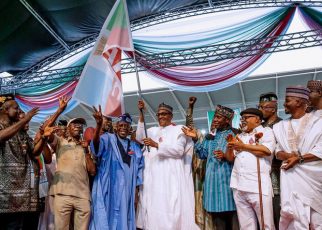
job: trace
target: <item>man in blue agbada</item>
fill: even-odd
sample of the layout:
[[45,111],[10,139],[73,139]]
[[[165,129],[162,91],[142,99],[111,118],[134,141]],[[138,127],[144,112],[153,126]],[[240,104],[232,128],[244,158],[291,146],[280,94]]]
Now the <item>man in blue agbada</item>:
[[122,230],[136,230],[135,215],[135,201],[136,187],[142,184],[142,174],[144,163],[142,152],[138,144],[126,138],[129,134],[132,120],[129,114],[122,114],[117,122],[115,134],[105,133],[100,136],[100,132],[102,125],[102,117],[101,108],[98,109],[94,108],[94,117],[97,124],[93,140],[91,143],[91,150],[97,159],[97,173],[93,183],[92,196],[92,215],[90,225],[91,230],[105,229]]

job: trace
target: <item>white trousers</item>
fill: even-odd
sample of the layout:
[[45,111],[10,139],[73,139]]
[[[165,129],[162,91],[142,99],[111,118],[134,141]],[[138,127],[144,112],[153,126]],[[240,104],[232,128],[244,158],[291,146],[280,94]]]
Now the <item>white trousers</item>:
[[309,230],[307,229],[314,230],[322,230],[322,215],[314,210],[308,206],[305,205],[305,210],[302,210],[307,213],[309,217],[309,221],[305,221],[306,218],[305,218],[301,220],[292,217],[292,215],[284,215],[282,214],[280,219],[279,228],[281,230],[295,230],[293,229],[300,230]]
[[[239,190],[233,189],[233,194],[237,210],[238,218],[241,230],[256,230],[258,225],[257,222],[261,223],[260,205],[259,198],[259,194],[257,193],[244,192]],[[263,204],[264,218],[265,230],[275,230],[273,215],[272,196],[262,195]]]

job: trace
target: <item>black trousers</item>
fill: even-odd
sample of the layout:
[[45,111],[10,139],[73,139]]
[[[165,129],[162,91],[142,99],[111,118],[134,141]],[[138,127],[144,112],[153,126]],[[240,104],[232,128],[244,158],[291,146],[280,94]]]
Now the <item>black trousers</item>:
[[280,203],[280,195],[274,195],[273,200],[273,210],[274,222],[276,230],[280,229],[279,228],[280,212],[281,208]]
[[0,230],[37,230],[38,228],[39,217],[40,213],[38,212],[19,212],[15,213],[0,213]]
[[216,230],[238,230],[239,228],[238,220],[236,211],[226,211],[228,212],[210,213],[212,217],[214,225]]

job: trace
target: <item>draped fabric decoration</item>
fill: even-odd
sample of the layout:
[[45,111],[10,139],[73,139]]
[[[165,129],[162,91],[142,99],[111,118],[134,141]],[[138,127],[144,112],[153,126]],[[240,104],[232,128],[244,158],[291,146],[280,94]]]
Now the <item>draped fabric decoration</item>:
[[301,17],[310,30],[316,30],[321,29],[322,25],[322,12],[317,10],[317,9],[305,7],[304,7],[299,8],[299,13]]
[[[51,115],[57,110],[59,103],[58,99],[63,96],[67,96],[71,97],[77,85],[77,81],[73,81],[56,88],[56,89],[49,91],[47,86],[43,87],[41,92],[38,91],[38,95],[31,91],[28,95],[25,89],[24,91],[25,95],[17,94],[16,99],[21,109],[26,112],[30,110],[31,108],[35,107],[39,107],[40,111],[33,119],[34,122],[40,122],[44,121],[47,117]],[[78,103],[75,101],[70,101],[65,111],[67,113],[74,109]],[[40,90],[41,87],[37,87],[37,90]]]
[[[218,13],[214,16],[206,15],[203,17],[193,17],[185,19],[187,22],[183,23],[179,20],[168,23],[157,25],[157,30],[150,32],[146,29],[136,31],[132,34],[136,53],[141,56],[179,50],[246,40],[251,39],[270,37],[277,36],[285,34],[291,22],[295,12],[299,13],[304,23],[311,29],[322,29],[322,12],[317,9],[308,7],[273,7],[271,8],[252,9],[251,14],[246,10]],[[218,90],[232,85],[247,77],[253,71],[261,65],[270,55],[259,53],[258,55],[246,57],[238,57],[213,63],[200,65],[180,66],[157,70],[148,70],[148,73],[154,78],[165,83],[170,87],[177,90],[201,92]],[[58,83],[54,85],[41,86],[25,89],[20,89],[16,91],[18,103],[24,111],[28,111],[32,107],[39,106],[41,111],[33,120],[38,122],[42,121],[56,110],[58,103],[58,97],[65,95],[72,95],[77,82],[73,81],[68,83]],[[269,38],[267,44],[261,47],[266,49],[270,48],[272,43],[277,42],[274,38]],[[75,101],[71,101],[66,110],[68,112],[78,105]],[[209,23],[205,26],[205,20],[214,20],[213,26]],[[178,32],[180,28],[185,26],[193,29],[181,30],[181,33]]]
[[[134,37],[134,42],[137,48],[139,55],[153,54],[158,53],[160,49],[168,51],[179,44],[184,44],[193,47],[238,41],[252,39],[278,36],[284,34],[287,30],[295,11],[294,7],[275,9],[251,21],[245,21],[237,25],[213,31],[205,31],[193,36],[186,35],[178,36],[171,36],[161,37],[154,36],[150,37],[148,41]],[[184,66],[174,67],[157,70],[147,70],[154,77],[163,80],[166,84],[170,84],[171,88],[178,90],[199,92],[212,91],[227,87],[236,83],[245,78],[268,58],[270,54],[265,54],[259,53],[257,56],[239,57],[205,65]],[[265,50],[271,47],[276,38],[271,38],[266,40],[266,43],[260,46]],[[253,45],[257,47],[258,43]]]

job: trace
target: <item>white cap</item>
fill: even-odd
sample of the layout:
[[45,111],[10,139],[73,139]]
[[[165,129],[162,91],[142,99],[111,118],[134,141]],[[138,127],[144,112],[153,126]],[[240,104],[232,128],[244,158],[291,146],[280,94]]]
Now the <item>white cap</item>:
[[67,125],[67,127],[72,123],[78,123],[82,124],[86,126],[87,124],[85,119],[83,118],[74,118],[70,120],[69,121]]

